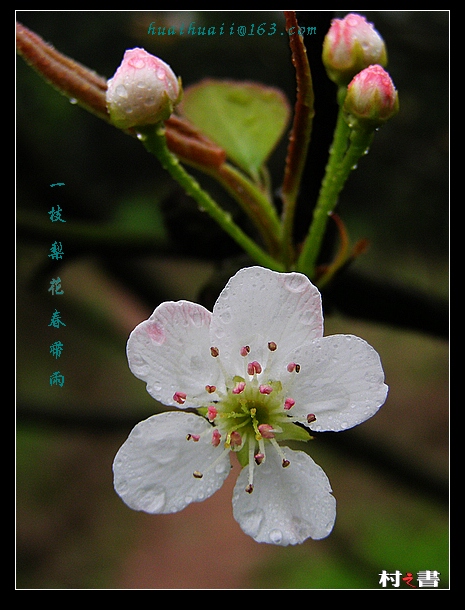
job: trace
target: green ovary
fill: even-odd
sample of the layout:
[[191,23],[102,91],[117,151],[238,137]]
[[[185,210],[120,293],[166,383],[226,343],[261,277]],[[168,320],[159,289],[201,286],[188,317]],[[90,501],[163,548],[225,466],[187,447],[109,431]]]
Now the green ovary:
[[[262,393],[256,379],[251,382],[247,383],[241,392],[236,394],[229,390],[226,396],[216,405],[218,412],[215,422],[226,444],[231,444],[231,450],[239,451],[244,445],[246,440],[254,440],[258,441],[262,439],[258,426],[265,424],[269,426],[276,432],[280,432],[282,423],[286,418],[283,409],[284,400],[282,396],[282,387],[280,382],[272,382],[266,385],[273,389],[270,394]],[[241,443],[235,442],[234,435],[235,431],[241,435]],[[237,384],[242,383],[243,379],[235,379]]]

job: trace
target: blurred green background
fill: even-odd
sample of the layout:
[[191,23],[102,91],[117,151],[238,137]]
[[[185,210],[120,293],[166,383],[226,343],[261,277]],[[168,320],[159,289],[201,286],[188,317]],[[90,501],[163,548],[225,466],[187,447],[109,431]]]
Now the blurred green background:
[[[362,336],[380,352],[390,390],[387,402],[375,417],[358,428],[339,434],[319,434],[307,450],[328,475],[339,507],[334,532],[326,539],[288,548],[259,545],[243,533],[232,517],[231,497],[237,466],[221,491],[204,503],[196,504],[175,515],[153,516],[130,511],[113,491],[111,466],[114,455],[134,425],[160,408],[126,366],[125,346],[129,332],[163,300],[190,299],[210,305],[234,269],[249,263],[225,235],[185,197],[138,142],[87,113],[51,88],[18,57],[17,62],[17,445],[17,551],[16,586],[20,589],[266,588],[379,589],[380,571],[410,573],[426,570],[440,571],[440,588],[448,588],[448,393],[447,299],[448,295],[448,12],[381,11],[364,13],[387,42],[390,73],[400,95],[400,113],[377,133],[371,149],[351,177],[337,207],[353,240],[369,238],[370,248],[325,298],[325,334],[346,333]],[[254,80],[283,89],[294,104],[295,83],[282,13],[271,11],[81,12],[17,11],[17,19],[66,54],[109,79],[116,70],[126,49],[140,45],[169,63],[187,86],[205,77]],[[335,12],[298,12],[299,23],[316,27],[316,35],[305,38],[314,78],[316,113],[312,145],[299,203],[296,239],[304,237],[326,160],[335,116],[334,87],[324,75],[320,59],[322,39]],[[149,23],[168,26],[223,26],[277,23],[274,36],[148,36]],[[274,188],[281,186],[286,141],[274,153],[269,165]],[[239,210],[207,180],[200,178],[247,229]],[[47,257],[53,241],[62,241],[64,256],[60,262]],[[59,361],[49,355],[49,344],[59,339],[65,344]],[[59,330],[47,326],[56,307],[67,327]],[[66,223],[50,223],[48,212],[59,204]],[[64,295],[48,293],[50,279],[60,276]],[[57,369],[66,377],[63,387],[49,385],[49,376]],[[49,188],[59,181],[67,186]]]

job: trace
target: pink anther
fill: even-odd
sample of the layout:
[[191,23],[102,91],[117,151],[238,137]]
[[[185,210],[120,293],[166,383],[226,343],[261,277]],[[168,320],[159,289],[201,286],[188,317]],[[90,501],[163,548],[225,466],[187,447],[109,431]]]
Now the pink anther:
[[284,405],[284,409],[287,410],[291,409],[295,404],[295,400],[291,398],[286,398]]
[[179,404],[184,404],[187,397],[186,393],[182,392],[175,392],[175,394],[173,396],[173,400]]
[[248,374],[252,376],[255,374],[259,374],[262,372],[262,368],[260,364],[256,361],[252,361],[254,362],[249,363],[247,369]]
[[268,439],[274,438],[274,431],[273,427],[269,424],[262,424],[258,426],[258,429],[262,437]]
[[230,441],[230,446],[231,448],[240,447],[242,444],[242,438],[239,432],[235,431],[232,431],[229,437]]
[[221,435],[219,431],[215,428],[213,431],[212,436],[212,445],[216,447],[220,444]]
[[234,389],[232,391],[233,394],[239,394],[243,392],[245,388],[246,385],[245,382],[238,382]]
[[207,411],[207,416],[209,420],[209,421],[213,421],[216,417],[218,413],[217,409],[215,406],[211,405],[212,406],[208,406]]

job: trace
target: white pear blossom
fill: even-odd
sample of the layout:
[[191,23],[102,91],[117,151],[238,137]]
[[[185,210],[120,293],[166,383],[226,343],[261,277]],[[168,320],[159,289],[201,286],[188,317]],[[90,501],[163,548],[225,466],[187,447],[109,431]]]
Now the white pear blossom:
[[116,455],[113,468],[115,489],[129,507],[151,513],[170,513],[180,511],[192,502],[204,500],[221,487],[230,470],[230,452],[236,453],[242,468],[233,492],[233,513],[244,532],[259,542],[287,545],[326,537],[334,527],[336,502],[326,475],[307,453],[282,445],[285,440],[310,440],[310,431],[341,431],[359,424],[375,414],[385,400],[387,393],[382,366],[375,350],[362,339],[349,335],[323,336],[323,319],[320,292],[305,276],[297,273],[280,273],[258,267],[241,269],[228,283],[220,295],[211,313],[200,305],[185,301],[161,303],[147,320],[138,325],[129,337],[127,351],[130,368],[137,377],[145,381],[150,395],[165,405],[179,409],[155,415],[136,425]]

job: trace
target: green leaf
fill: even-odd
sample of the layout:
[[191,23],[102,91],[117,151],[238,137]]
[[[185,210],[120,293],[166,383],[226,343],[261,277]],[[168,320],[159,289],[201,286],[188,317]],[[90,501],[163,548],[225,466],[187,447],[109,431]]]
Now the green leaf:
[[255,179],[282,136],[289,120],[290,112],[289,104],[284,94],[278,89],[250,82],[223,81],[207,79],[186,89],[179,109],[182,114],[208,137],[224,149],[231,160]]

